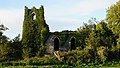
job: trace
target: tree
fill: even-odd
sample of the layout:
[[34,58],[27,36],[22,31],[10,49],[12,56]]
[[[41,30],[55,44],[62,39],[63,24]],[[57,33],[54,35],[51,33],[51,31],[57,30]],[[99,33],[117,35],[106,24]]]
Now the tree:
[[1,24],[0,27],[0,35],[1,33],[0,38],[0,61],[4,61],[17,60],[22,59],[22,47],[20,39],[20,35],[19,35],[12,40],[8,40],[8,37],[4,35],[3,36],[3,31],[9,30],[8,29],[8,28]]
[[82,50],[85,46],[85,41],[86,39],[89,35],[91,31],[92,30],[86,30],[84,29],[82,30],[83,29],[79,30],[76,32],[75,31],[75,35],[77,46],[81,48]]
[[90,21],[89,19],[87,23],[83,23],[83,24],[84,25],[77,29],[79,30],[83,29],[90,30],[94,30],[96,27],[96,23],[98,23],[98,21],[96,21],[96,18],[91,18]]
[[107,11],[106,20],[108,23],[108,28],[111,29],[116,36],[119,36],[120,32],[120,28],[119,30],[120,26],[120,8],[119,10],[120,6],[120,1],[117,1],[119,2],[115,2],[117,3],[109,7],[109,9]]
[[107,23],[103,21],[101,21],[101,22],[97,24],[96,29],[99,35],[97,35],[101,37],[101,44],[106,46],[110,48],[113,46],[116,46],[117,42],[116,43],[116,39],[113,33],[109,28],[108,30]]
[[0,26],[0,44],[3,44],[7,42],[8,40],[8,39],[4,34],[3,36],[3,31],[5,31],[9,29],[2,24]]
[[107,23],[106,23],[103,21],[99,22],[96,26],[96,29],[91,32],[89,36],[86,40],[86,48],[88,49],[92,49],[94,53],[95,60],[99,61],[100,59],[103,63],[107,57],[106,54],[102,54],[105,53],[107,53],[107,49],[111,49],[112,47],[116,45],[116,40],[113,33],[112,32],[112,31],[107,28]]
[[17,60],[22,59],[22,52],[23,54],[22,50],[22,46],[20,37],[20,33],[19,35],[15,37],[15,38],[10,41],[10,45],[12,46],[10,46],[12,50],[12,56],[10,56],[14,59],[12,60]]
[[111,29],[114,34],[115,34],[116,38],[118,38],[117,41],[117,45],[120,46],[120,8],[119,10],[120,6],[120,1],[117,1],[119,2],[115,2],[117,3],[109,7],[109,9],[107,11],[106,20],[108,23],[108,28]]
[[22,47],[20,39],[20,35],[19,35],[16,37],[12,40],[11,40],[6,43],[0,45],[0,61],[6,61],[17,60],[22,59]]
[[89,23],[83,23],[83,27],[82,25],[80,28],[79,27],[76,33],[75,31],[75,36],[77,41],[76,41],[79,47],[82,49],[85,47],[85,41],[86,39],[92,31],[96,29],[96,24],[95,23],[99,22],[95,20],[97,19],[96,18],[92,18],[87,22]]

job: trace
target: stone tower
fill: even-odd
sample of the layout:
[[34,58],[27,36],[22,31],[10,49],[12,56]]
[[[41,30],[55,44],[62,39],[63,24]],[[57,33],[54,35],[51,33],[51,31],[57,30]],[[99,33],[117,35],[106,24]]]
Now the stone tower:
[[45,21],[44,16],[44,7],[42,6],[38,9],[37,10],[34,6],[32,9],[27,9],[29,8],[25,6],[25,12],[23,24],[23,28],[22,39],[23,48],[24,48],[23,50],[25,58],[26,57],[31,57],[35,56],[39,54],[42,55],[42,51],[41,50],[43,47],[44,43],[47,39],[49,35],[49,28]]

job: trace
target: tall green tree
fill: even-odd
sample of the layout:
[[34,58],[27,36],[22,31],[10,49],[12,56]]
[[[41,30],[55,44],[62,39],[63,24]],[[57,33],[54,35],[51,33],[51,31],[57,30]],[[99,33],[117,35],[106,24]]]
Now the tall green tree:
[[20,36],[20,34],[17,36],[9,42],[10,46],[12,50],[12,52],[11,56],[13,60],[18,60],[23,59],[22,54],[23,53],[22,50],[22,46]]
[[120,33],[120,28],[119,30],[120,26],[120,1],[119,1],[117,2],[116,3],[116,4],[110,6],[108,10],[107,11],[106,20],[108,23],[108,28],[112,30],[115,35],[118,36]]
[[5,61],[18,60],[22,59],[22,47],[20,39],[20,35],[18,35],[18,36],[14,38],[14,39],[7,42],[3,44],[0,44],[0,61]]
[[99,21],[96,21],[96,18],[91,18],[90,21],[89,19],[87,23],[83,23],[83,27],[82,25],[80,28],[79,27],[76,33],[75,31],[76,42],[78,46],[82,49],[84,48],[86,44],[85,43],[86,38],[87,38],[92,31],[96,29],[96,23]]
[[118,40],[117,45],[120,46],[120,1],[119,1],[117,2],[116,3],[116,4],[111,5],[107,11],[106,20],[108,23],[108,28],[111,29],[114,34],[115,34],[115,35],[117,39],[118,37],[117,42]]
[[[112,32],[112,31],[107,28],[107,23],[106,23],[103,21],[102,21],[96,25],[96,29],[91,32],[89,36],[86,40],[86,48],[88,49],[92,49],[93,50],[95,59],[94,58],[95,62],[97,59],[97,61],[101,60],[103,62],[106,60],[107,56],[108,55],[103,53],[107,52],[106,53],[108,52],[105,50],[109,49],[113,48],[112,47],[116,45],[116,40],[113,33]],[[104,55],[101,55],[102,54]]]
[[11,48],[7,47],[6,43],[8,43],[8,37],[7,37],[4,35],[3,34],[4,30],[5,31],[9,29],[2,24],[0,24],[0,61],[2,61],[7,59],[10,58],[6,56],[8,56],[8,51],[9,53],[10,49]]
[[0,61],[4,61],[17,60],[22,59],[22,47],[20,39],[20,35],[19,35],[12,40],[11,40],[6,36],[2,33],[5,33],[3,32],[9,29],[2,24],[0,26],[0,35],[1,33],[0,38]]

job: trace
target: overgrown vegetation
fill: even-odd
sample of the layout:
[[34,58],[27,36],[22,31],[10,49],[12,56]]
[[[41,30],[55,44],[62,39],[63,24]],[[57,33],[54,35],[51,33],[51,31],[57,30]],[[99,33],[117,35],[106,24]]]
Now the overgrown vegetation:
[[37,10],[34,6],[32,9],[27,9],[29,8],[25,7],[25,12],[23,26],[22,42],[23,48],[23,54],[24,58],[28,58],[36,56],[43,56],[44,53],[43,48],[44,50],[44,46],[43,46],[45,41],[46,41],[49,35],[49,28],[44,19],[44,7],[42,6],[38,9]]
[[[8,30],[8,28],[1,24],[0,27],[0,58],[1,66],[29,66],[27,65],[34,66],[42,66],[49,65],[53,67],[56,66],[59,68],[64,67],[90,67],[94,66],[98,67],[105,66],[120,66],[120,23],[120,18],[119,20],[120,12],[119,10],[120,6],[120,1],[118,1],[118,2],[110,7],[107,11],[106,19],[101,21],[97,21],[95,20],[97,19],[93,18],[86,23],[82,26],[75,32],[73,34],[76,39],[77,44],[77,48],[74,50],[62,53],[60,53],[60,60],[58,60],[58,58],[53,55],[51,56],[44,56],[45,52],[44,44],[47,39],[49,36],[49,30],[48,26],[45,22],[44,17],[44,10],[43,6],[38,9],[35,8],[35,7],[31,10],[29,10],[26,6],[25,9],[25,19],[23,25],[23,33],[22,40],[19,39],[20,35],[11,40],[6,36],[2,33],[6,30]],[[32,20],[32,16],[30,16],[28,15],[33,13],[31,12],[39,13],[35,20]],[[69,36],[67,34],[67,30],[66,32],[61,32],[65,38]],[[61,45],[65,42],[63,41],[62,41]],[[40,12],[41,15],[39,15]]]

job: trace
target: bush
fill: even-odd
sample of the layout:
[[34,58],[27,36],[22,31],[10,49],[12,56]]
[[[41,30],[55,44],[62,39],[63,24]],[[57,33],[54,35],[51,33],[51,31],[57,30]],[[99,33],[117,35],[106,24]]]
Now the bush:
[[92,58],[93,60],[92,56],[93,58],[91,50],[72,50],[74,51],[69,51],[69,52],[64,54],[63,56],[64,56],[63,62],[68,65],[73,66],[77,66],[83,63],[85,64],[89,64],[88,63],[92,62]]
[[55,60],[55,57],[45,57],[41,58],[35,57],[33,58],[31,58],[26,61],[27,64],[30,65],[38,65],[36,66],[43,65],[59,65],[61,62],[57,60]]

